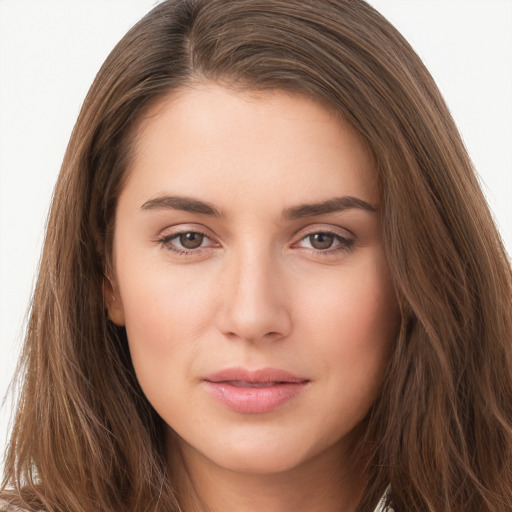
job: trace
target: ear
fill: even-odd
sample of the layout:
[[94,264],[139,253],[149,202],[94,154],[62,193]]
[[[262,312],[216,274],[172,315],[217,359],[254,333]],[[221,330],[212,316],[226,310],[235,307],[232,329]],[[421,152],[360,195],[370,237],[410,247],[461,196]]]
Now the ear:
[[125,326],[125,321],[124,310],[117,284],[117,281],[113,275],[115,273],[109,268],[105,273],[103,285],[104,300],[106,305],[109,319],[118,326]]

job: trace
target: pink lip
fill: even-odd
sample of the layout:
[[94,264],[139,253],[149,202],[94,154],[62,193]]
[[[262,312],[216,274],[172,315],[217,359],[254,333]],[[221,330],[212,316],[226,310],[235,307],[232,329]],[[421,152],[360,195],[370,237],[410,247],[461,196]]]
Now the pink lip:
[[299,394],[307,385],[310,381],[280,369],[266,368],[252,371],[242,368],[229,368],[206,377],[204,381],[209,392],[222,403],[238,413],[255,414],[266,413],[278,408]]

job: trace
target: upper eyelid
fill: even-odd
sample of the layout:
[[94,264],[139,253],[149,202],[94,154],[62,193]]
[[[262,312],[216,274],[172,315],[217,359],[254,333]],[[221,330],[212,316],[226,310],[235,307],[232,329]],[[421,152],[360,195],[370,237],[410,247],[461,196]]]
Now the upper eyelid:
[[[340,226],[321,224],[314,224],[302,228],[296,231],[292,237],[292,245],[302,240],[307,237],[317,233],[325,233],[340,237],[340,238],[353,240],[357,237],[349,230]],[[178,224],[174,226],[169,226],[161,230],[156,239],[161,242],[164,239],[171,239],[177,237],[182,234],[193,232],[201,234],[213,242],[219,244],[218,237],[211,232],[211,230],[202,225],[192,224]]]
[[326,233],[335,235],[339,236],[343,238],[349,238],[353,239],[356,238],[355,234],[346,228],[342,228],[341,226],[328,225],[328,227],[322,227],[322,225],[315,225],[302,228],[295,233],[294,237],[300,240],[312,234],[319,233]]
[[209,238],[215,238],[209,229],[201,225],[189,225],[178,224],[173,226],[168,226],[160,231],[157,237],[159,238],[163,238],[171,236],[175,236],[186,233],[192,232],[199,233]]
[[[299,229],[294,233],[293,237],[305,236],[316,233],[327,233],[336,234],[343,236],[340,232],[341,231],[352,237],[356,237],[351,231],[346,228],[343,228],[339,226],[330,226],[326,228],[319,225],[317,226],[311,226]],[[182,225],[178,225],[174,226],[169,226],[161,230],[160,235],[161,237],[175,235],[192,232],[196,232],[204,235],[210,238],[215,238],[215,235],[211,235],[211,230],[203,226],[198,227],[185,225],[185,227],[178,227]],[[166,230],[170,230],[170,233],[166,234]]]

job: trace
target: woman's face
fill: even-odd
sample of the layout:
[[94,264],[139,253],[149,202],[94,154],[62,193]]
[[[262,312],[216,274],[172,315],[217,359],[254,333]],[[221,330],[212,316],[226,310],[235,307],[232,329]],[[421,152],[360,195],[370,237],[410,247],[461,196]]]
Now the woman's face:
[[190,461],[210,463],[236,471],[266,473],[290,469],[324,455],[341,452],[349,446],[351,430],[364,418],[379,391],[398,324],[397,308],[382,245],[379,212],[379,195],[371,159],[359,138],[319,104],[300,96],[279,92],[254,94],[235,92],[210,83],[171,95],[144,118],[138,133],[136,154],[117,207],[114,242],[113,292],[106,292],[111,320],[126,327],[134,368],[143,391],[160,416],[166,421],[183,453]]

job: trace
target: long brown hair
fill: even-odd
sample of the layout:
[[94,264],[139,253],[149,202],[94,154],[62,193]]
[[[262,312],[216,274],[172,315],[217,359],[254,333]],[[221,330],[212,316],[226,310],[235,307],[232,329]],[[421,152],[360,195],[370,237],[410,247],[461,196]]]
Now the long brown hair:
[[204,80],[250,90],[287,90],[311,97],[336,112],[358,132],[374,158],[383,199],[382,227],[386,253],[401,307],[401,326],[381,394],[366,418],[365,444],[370,447],[369,480],[359,511],[368,511],[389,483],[389,502],[397,512],[504,512],[512,507],[512,270],[474,174],[473,168],[447,107],[426,68],[402,36],[363,0],[169,0],[160,4],[127,33],[105,61],[87,97],[69,143],[54,197],[21,365],[22,389],[5,467],[4,487],[15,488],[10,498],[35,510],[86,512],[179,510],[172,486],[173,477],[164,457],[164,424],[146,400],[136,380],[129,356],[125,331],[107,320],[103,297],[104,270],[110,254],[116,204],[131,159],[138,122],[151,106],[173,91]]

